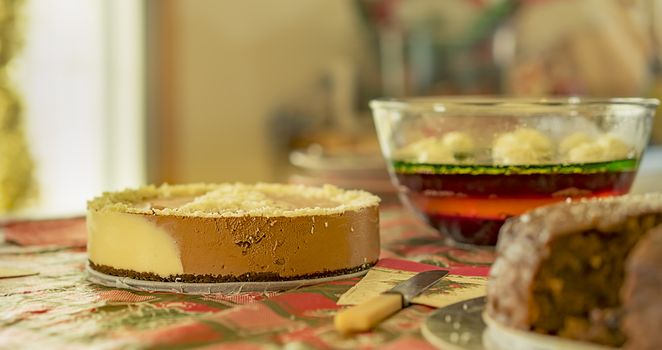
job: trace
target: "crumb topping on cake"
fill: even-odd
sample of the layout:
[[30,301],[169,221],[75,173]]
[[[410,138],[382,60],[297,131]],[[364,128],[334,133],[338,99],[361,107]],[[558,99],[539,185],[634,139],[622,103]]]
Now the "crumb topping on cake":
[[225,217],[258,216],[273,217],[277,216],[292,217],[308,215],[321,215],[336,214],[378,205],[380,198],[367,192],[358,190],[344,190],[331,185],[316,187],[292,185],[260,183],[253,185],[235,183],[233,184],[202,184],[147,186],[138,189],[106,193],[88,202],[88,209],[96,211],[112,211],[129,213],[197,217]]

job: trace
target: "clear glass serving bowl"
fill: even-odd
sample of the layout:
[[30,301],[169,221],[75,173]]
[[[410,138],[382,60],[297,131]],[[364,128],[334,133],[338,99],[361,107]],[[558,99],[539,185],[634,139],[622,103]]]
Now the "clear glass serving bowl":
[[402,201],[433,227],[460,242],[490,246],[496,243],[500,227],[506,219],[536,207],[569,199],[621,195],[628,192],[637,172],[642,153],[648,143],[653,116],[659,100],[635,98],[591,99],[569,98],[529,99],[486,97],[383,99],[371,101],[371,106],[383,155],[387,161],[391,178],[397,188]]

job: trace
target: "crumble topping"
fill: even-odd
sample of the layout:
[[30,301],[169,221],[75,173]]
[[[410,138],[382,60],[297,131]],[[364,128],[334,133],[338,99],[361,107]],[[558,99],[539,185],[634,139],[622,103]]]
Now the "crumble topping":
[[88,202],[88,209],[99,211],[112,211],[161,215],[209,217],[266,216],[270,217],[279,216],[329,215],[378,205],[380,198],[367,192],[358,190],[344,190],[331,185],[316,187],[293,185],[258,183],[254,185],[237,183],[233,184],[205,184],[146,186],[138,189],[115,192],[108,192]]

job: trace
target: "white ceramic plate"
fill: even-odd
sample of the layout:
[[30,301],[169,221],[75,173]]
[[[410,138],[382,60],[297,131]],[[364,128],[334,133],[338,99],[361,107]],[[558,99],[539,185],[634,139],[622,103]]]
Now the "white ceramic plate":
[[590,343],[571,340],[555,336],[546,335],[533,332],[525,331],[504,326],[493,319],[484,311],[482,317],[485,322],[487,327],[483,335],[483,341],[486,349],[491,350],[559,350],[563,349],[584,350],[614,350],[614,348]]
[[431,344],[440,349],[451,350],[555,350],[559,349],[578,350],[615,350],[613,348],[546,335],[515,329],[501,325],[484,312],[486,301],[486,297],[480,297],[444,307],[432,313],[424,323],[422,327],[422,334]]

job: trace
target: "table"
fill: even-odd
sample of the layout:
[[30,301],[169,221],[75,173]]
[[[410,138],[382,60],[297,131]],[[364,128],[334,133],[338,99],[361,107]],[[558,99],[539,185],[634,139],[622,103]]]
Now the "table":
[[[434,308],[416,304],[400,312],[377,327],[374,331],[343,338],[333,327],[333,316],[339,308],[335,302],[346,291],[358,282],[358,278],[320,284],[284,292],[195,295],[145,292],[108,288],[91,284],[85,277],[86,252],[83,247],[69,248],[56,245],[20,247],[9,243],[0,243],[0,266],[37,270],[39,275],[0,279],[0,349],[59,349],[171,348],[180,349],[196,348],[211,349],[325,349],[329,348],[366,349],[432,349],[420,334],[420,325]],[[437,233],[426,227],[400,207],[393,206],[381,209],[382,258],[400,258],[444,267],[487,266],[493,261],[493,249],[486,248],[455,247],[445,243]]]

